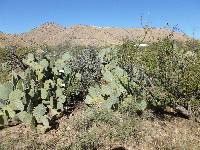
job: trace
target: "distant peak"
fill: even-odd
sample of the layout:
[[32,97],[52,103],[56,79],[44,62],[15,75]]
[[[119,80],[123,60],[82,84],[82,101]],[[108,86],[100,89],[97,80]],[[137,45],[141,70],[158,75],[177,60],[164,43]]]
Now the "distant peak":
[[47,22],[38,27],[46,27],[50,26],[55,27],[63,27],[61,25],[54,22]]
[[37,27],[32,29],[30,32],[39,31],[43,32],[43,31],[47,32],[56,31],[54,30],[59,31],[57,30],[63,31],[64,29],[64,27],[54,22],[47,22]]

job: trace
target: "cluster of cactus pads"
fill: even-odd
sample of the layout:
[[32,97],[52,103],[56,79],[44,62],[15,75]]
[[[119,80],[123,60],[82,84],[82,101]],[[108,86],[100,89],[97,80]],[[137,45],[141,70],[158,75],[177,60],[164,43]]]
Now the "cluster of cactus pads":
[[[69,53],[65,53],[59,58],[55,60],[45,55],[43,59],[36,59],[33,54],[28,54],[27,58],[23,60],[23,63],[29,67],[22,72],[12,72],[12,81],[0,86],[0,125],[5,126],[14,120],[28,124],[29,124],[36,129],[43,132],[50,128],[51,128],[51,120],[65,111],[65,106],[70,99],[70,94],[77,94],[82,90],[74,88],[70,88],[73,84],[86,85],[85,77],[84,76],[88,71],[83,69],[88,69],[87,64],[89,64],[89,72],[93,73],[91,68],[99,68],[98,75],[94,74],[94,80],[96,76],[100,77],[99,81],[87,87],[87,91],[86,95],[82,95],[85,103],[89,105],[89,106],[102,107],[106,109],[113,109],[117,107],[120,102],[137,100],[138,92],[138,86],[135,81],[133,81],[126,71],[121,68],[118,63],[117,50],[110,48],[99,50],[94,62],[100,63],[95,65],[92,58],[85,66],[79,62],[81,70],[76,69],[78,66],[72,64],[71,62],[77,62]],[[137,107],[140,111],[146,109],[146,101],[142,100],[137,103]],[[134,75],[138,76],[136,70]]]
[[[132,79],[125,70],[120,67],[118,63],[117,53],[117,49],[113,49],[109,48],[108,49],[104,49],[99,52],[99,58],[102,65],[101,68],[103,69],[101,70],[102,76],[100,84],[97,83],[96,85],[90,87],[88,91],[89,91],[88,95],[86,96],[85,103],[97,107],[101,107],[105,109],[116,109],[120,103],[123,103],[127,101],[134,101],[138,95],[135,91],[138,90],[137,83],[132,80]],[[139,100],[139,101],[135,103],[136,109],[141,111],[145,109],[147,105],[145,100]],[[138,73],[136,69],[134,73],[135,75]]]
[[50,127],[50,122],[53,117],[57,116],[64,111],[64,105],[68,100],[68,96],[65,91],[72,81],[78,83],[81,77],[80,74],[71,71],[71,69],[68,63],[71,59],[70,53],[65,53],[62,57],[56,60],[51,59],[47,55],[44,59],[38,60],[36,59],[33,54],[28,54],[27,59],[23,59],[23,63],[29,67],[25,71],[16,73],[13,70],[12,75],[12,81],[3,85],[0,85],[0,125],[3,126],[9,125],[9,123],[15,120],[29,124],[36,129],[43,132]]

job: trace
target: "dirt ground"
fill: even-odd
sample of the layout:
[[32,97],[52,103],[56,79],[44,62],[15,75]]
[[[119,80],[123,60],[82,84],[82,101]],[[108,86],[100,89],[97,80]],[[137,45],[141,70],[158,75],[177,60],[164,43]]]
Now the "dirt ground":
[[[45,149],[98,149],[107,150],[116,148],[121,146],[128,150],[194,150],[200,150],[200,123],[195,121],[177,117],[173,117],[168,115],[164,117],[159,117],[152,114],[142,117],[136,119],[135,123],[128,124],[128,128],[133,129],[127,138],[122,136],[127,134],[127,126],[125,126],[125,129],[119,131],[106,124],[92,126],[85,130],[77,130],[78,124],[74,124],[74,120],[80,118],[84,115],[85,109],[80,108],[76,110],[69,117],[65,116],[58,120],[59,128],[51,130],[45,134],[39,134],[34,132],[28,127],[22,124],[4,129],[0,131],[0,149],[15,150],[19,150],[26,149],[28,150]],[[79,143],[89,142],[89,144],[97,142],[94,140],[97,140],[102,143],[96,148],[82,148],[78,147],[74,148],[70,146],[79,141]],[[109,138],[107,132],[112,131],[111,133],[125,131],[117,138]],[[125,140],[120,140],[120,138],[124,138]],[[86,135],[85,137],[82,135]]]

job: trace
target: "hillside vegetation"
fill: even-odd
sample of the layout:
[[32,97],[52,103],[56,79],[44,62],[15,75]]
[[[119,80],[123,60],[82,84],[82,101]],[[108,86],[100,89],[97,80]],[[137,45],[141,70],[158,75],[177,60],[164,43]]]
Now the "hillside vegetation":
[[57,46],[42,46],[42,53],[37,53],[37,49],[30,47],[20,49],[16,47],[1,48],[1,70],[0,101],[0,125],[2,129],[0,132],[1,137],[0,144],[0,149],[68,149],[77,150],[116,149],[121,147],[121,149],[200,149],[200,143],[199,121],[200,109],[200,45],[199,41],[193,40],[184,41],[176,40],[172,34],[164,38],[158,39],[149,43],[147,47],[140,47],[137,41],[127,39],[123,44],[98,48],[93,46],[72,46],[68,43]]

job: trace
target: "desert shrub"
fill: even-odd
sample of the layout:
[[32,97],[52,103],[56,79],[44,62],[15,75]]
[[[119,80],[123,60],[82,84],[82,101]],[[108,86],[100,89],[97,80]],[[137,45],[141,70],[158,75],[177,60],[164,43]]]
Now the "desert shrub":
[[15,54],[21,59],[27,58],[25,57],[30,53],[35,53],[37,49],[36,47],[24,47],[20,48],[21,47],[17,48],[16,49],[15,51],[17,52]]
[[36,50],[36,48],[32,47],[27,47],[19,48],[21,47],[8,46],[10,47],[0,48],[0,74],[1,76],[0,83],[3,83],[11,79],[10,76],[11,78],[11,71],[13,68],[14,65],[17,68],[19,64],[18,65],[16,61],[15,63],[13,62],[17,60],[12,60],[12,53],[18,57],[17,59],[21,60],[25,58],[26,57],[28,53],[34,53]]
[[[86,133],[84,143],[86,139],[91,138],[90,136],[92,132],[94,137],[99,139],[98,143],[102,143],[102,146],[106,146],[107,142],[104,141],[104,140],[114,141],[118,143],[125,144],[125,142],[128,142],[128,139],[135,134],[135,125],[137,124],[137,120],[132,116],[127,116],[116,111],[106,109],[96,108],[88,108],[86,111],[73,122],[73,125],[76,130],[81,136],[82,137],[82,133]],[[76,140],[75,143],[76,145],[81,143]],[[92,141],[95,139],[89,139]],[[77,140],[82,140],[82,138],[80,139]],[[103,143],[99,141],[103,141]],[[96,144],[96,139],[95,142]]]
[[[133,69],[135,66],[142,69],[143,73],[148,79],[150,81],[146,88],[152,96],[149,100],[149,103],[157,107],[161,107],[179,105],[183,106],[188,109],[194,106],[199,104],[199,71],[200,67],[199,56],[199,43],[189,41],[185,43],[176,41],[169,38],[167,38],[151,44],[145,48],[136,48],[133,42],[123,44],[119,49],[118,55],[120,59],[120,64],[126,71],[127,69],[128,74],[132,76]],[[191,100],[193,103],[192,105]]]
[[88,88],[92,85],[99,82],[101,75],[101,65],[100,61],[98,57],[98,53],[96,49],[92,48],[87,48],[89,49],[82,49],[81,51],[77,52],[78,51],[73,51],[72,54],[74,57],[70,65],[71,65],[73,71],[78,72],[82,75],[81,82],[81,84],[83,91],[87,92]]
[[73,45],[68,41],[65,42],[60,44],[56,46],[52,46],[46,45],[41,46],[41,49],[44,50],[44,53],[57,58],[58,57],[62,54],[66,52],[70,52],[72,56],[75,56],[83,50],[87,48],[85,46],[77,45]]
[[117,117],[113,110],[104,109],[100,108],[88,108],[84,114],[76,119],[75,118],[73,125],[74,123],[74,128],[78,131],[85,131],[92,127],[94,124],[98,126],[104,124],[111,125],[118,124],[120,120],[119,117]]
[[71,149],[82,150],[95,150],[99,149],[103,145],[99,138],[96,134],[95,131],[88,131],[90,132],[86,131],[88,132],[84,132],[76,138],[76,140],[71,147]]
[[117,141],[121,143],[122,145],[126,143],[133,135],[134,137],[135,132],[136,132],[135,128],[136,122],[137,124],[136,120],[131,117],[127,117],[127,118],[120,119],[123,120],[117,124],[116,124],[112,126],[111,125],[111,130],[106,133],[106,136],[109,137],[110,140]]
[[1,60],[0,58],[0,63],[6,62],[8,58],[8,50],[5,48],[0,48],[0,56]]
[[61,55],[67,51],[68,52],[73,56],[73,59],[69,64],[71,67],[73,71],[78,72],[81,74],[82,74],[81,83],[82,90],[85,94],[86,93],[90,85],[94,85],[97,81],[98,82],[101,75],[101,71],[99,59],[97,58],[98,54],[98,48],[92,47],[88,47],[76,45],[73,45],[68,42],[66,42],[64,43],[54,47],[46,46],[46,54],[56,59],[57,58]]
[[36,49],[35,47],[22,47],[8,46],[9,47],[1,48],[0,49],[0,56],[1,60],[0,58],[0,63],[2,63],[6,62],[11,61],[11,56],[13,50],[17,56],[21,59],[24,59],[27,55],[29,53],[33,53],[37,50]]

